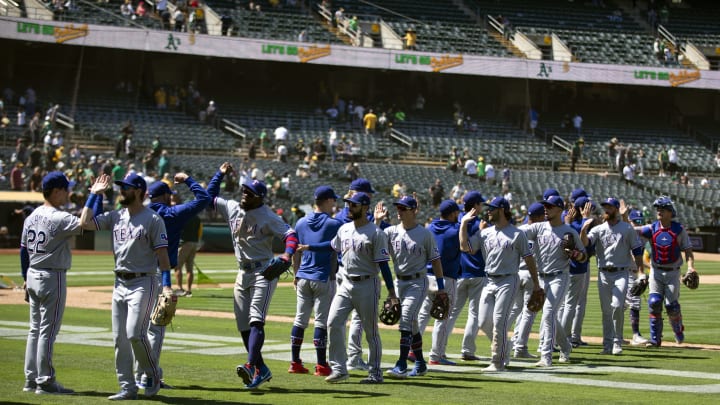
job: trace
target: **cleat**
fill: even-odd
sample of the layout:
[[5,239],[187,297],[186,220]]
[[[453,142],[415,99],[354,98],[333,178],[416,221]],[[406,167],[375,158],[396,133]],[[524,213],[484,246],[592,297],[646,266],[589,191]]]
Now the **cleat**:
[[238,365],[236,369],[237,375],[242,379],[245,386],[249,385],[252,381],[255,374],[255,367],[247,363],[243,365]]
[[304,367],[304,366],[301,360],[300,362],[291,362],[290,366],[288,370],[289,373],[301,374],[305,374],[310,373],[308,369]]
[[187,291],[184,296],[184,297],[189,298],[193,297],[192,296],[192,292],[191,291]]
[[327,377],[325,379],[326,382],[331,383],[338,383],[348,379],[350,375],[346,373],[344,374],[340,372],[336,371],[333,370],[331,374]]
[[137,400],[138,398],[137,392],[131,392],[124,390],[123,390],[118,393],[110,396],[106,399],[115,401],[118,400]]
[[535,363],[535,366],[540,368],[551,367],[552,365],[552,363],[547,361],[546,359],[542,359]]
[[442,357],[438,360],[430,360],[427,364],[434,365],[456,366],[456,363],[449,360],[446,358]]
[[586,346],[589,344],[581,340],[576,340],[571,342],[573,348],[576,348],[580,346]]
[[558,362],[561,363],[569,363],[570,361],[570,356],[569,354],[561,353],[560,354]]
[[612,354],[612,349],[606,348],[603,349],[603,350],[598,353],[598,354],[603,355],[608,355]]
[[359,384],[379,384],[383,383],[383,379],[380,375],[380,377],[374,376],[369,376],[364,379],[360,380]]
[[319,364],[315,366],[315,370],[314,375],[317,376],[327,376],[331,375],[332,371],[332,370],[327,364],[323,365]]
[[183,289],[182,288],[174,291],[174,295],[179,297],[183,297],[187,295],[187,292]]
[[426,364],[423,362],[416,362],[414,368],[408,373],[408,377],[411,377],[422,376],[426,375],[428,370]]
[[162,386],[161,381],[157,381],[157,383],[153,382],[153,378],[148,378],[146,384],[144,395],[146,397],[151,397],[157,394],[160,390]]
[[647,339],[643,337],[639,334],[635,334],[634,333],[633,338],[630,343],[633,346],[638,346],[645,345],[648,341]]
[[506,371],[505,365],[502,365],[494,363],[490,363],[488,366],[482,369],[483,372],[501,372]]
[[266,382],[272,380],[272,374],[270,370],[266,365],[262,365],[260,368],[256,368],[255,374],[251,383],[245,386],[248,389],[257,389],[261,385]]
[[469,354],[463,354],[461,358],[464,361],[477,361],[481,360],[481,358],[477,356]]
[[353,371],[351,370],[360,371],[369,371],[369,367],[361,358],[357,358],[355,361],[349,362],[347,364],[347,369]]
[[386,374],[393,377],[400,379],[406,379],[408,376],[408,370],[406,369],[402,369],[398,366],[395,366],[395,367],[386,371]]
[[681,332],[680,334],[675,334],[675,340],[677,344],[682,344],[684,341],[684,333]]
[[615,343],[614,345],[613,343],[612,354],[615,355],[619,355],[624,351],[619,343]]
[[526,349],[522,349],[524,350],[516,350],[513,357],[518,358],[522,358],[531,359],[538,358],[538,356],[532,354]]
[[23,392],[32,392],[36,391],[37,387],[37,385],[35,381],[26,381],[23,388]]
[[657,340],[649,339],[645,346],[649,348],[652,347],[660,347],[661,345],[661,341],[659,340],[655,341]]
[[55,395],[70,394],[74,394],[75,392],[74,390],[66,388],[61,384],[57,382],[50,382],[52,383],[40,384],[36,384],[35,394],[51,394]]

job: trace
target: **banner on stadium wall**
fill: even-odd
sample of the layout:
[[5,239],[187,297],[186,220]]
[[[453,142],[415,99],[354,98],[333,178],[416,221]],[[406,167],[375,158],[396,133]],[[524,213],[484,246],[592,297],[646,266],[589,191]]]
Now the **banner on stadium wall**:
[[267,60],[292,63],[307,63],[375,69],[385,69],[526,79],[693,88],[706,89],[720,89],[720,72],[623,65],[612,65],[506,58],[461,54],[447,54],[371,48],[360,48],[343,45],[317,44],[263,40],[203,35],[165,31],[36,20],[6,17],[0,19],[0,38],[72,45],[110,48],[256,60]]

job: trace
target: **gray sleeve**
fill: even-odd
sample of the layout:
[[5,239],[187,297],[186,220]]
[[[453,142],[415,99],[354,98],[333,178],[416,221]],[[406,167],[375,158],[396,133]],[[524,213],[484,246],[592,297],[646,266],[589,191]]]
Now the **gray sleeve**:
[[94,221],[98,230],[108,230],[112,228],[114,221],[115,223],[116,215],[117,211],[109,211],[101,214],[93,218]]

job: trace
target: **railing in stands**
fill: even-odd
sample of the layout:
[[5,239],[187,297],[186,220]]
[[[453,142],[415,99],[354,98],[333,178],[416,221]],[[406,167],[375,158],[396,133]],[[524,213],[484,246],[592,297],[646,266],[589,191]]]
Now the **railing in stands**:
[[62,125],[67,128],[71,129],[75,129],[75,123],[74,118],[59,112],[57,112],[56,115],[56,123]]
[[393,128],[390,132],[389,137],[407,146],[412,148],[413,144],[412,138],[404,133]]
[[572,148],[572,144],[564,139],[557,135],[553,135],[552,140],[552,145],[560,148],[569,153],[570,152]]
[[222,124],[221,129],[230,133],[235,137],[240,139],[244,142],[247,137],[247,130],[243,127],[239,125],[234,122],[227,119],[222,119],[221,122]]

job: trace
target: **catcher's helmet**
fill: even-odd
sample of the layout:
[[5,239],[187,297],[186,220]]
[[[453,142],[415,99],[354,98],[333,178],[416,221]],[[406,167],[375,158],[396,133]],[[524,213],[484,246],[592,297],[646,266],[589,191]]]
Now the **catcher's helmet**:
[[394,325],[399,322],[400,316],[400,308],[398,304],[393,305],[390,300],[386,300],[383,306],[383,308],[379,315],[379,318],[381,322],[387,325]]
[[673,202],[669,197],[665,196],[662,196],[657,199],[653,202],[653,207],[658,208],[670,210],[672,213],[672,217],[676,217],[677,213]]

